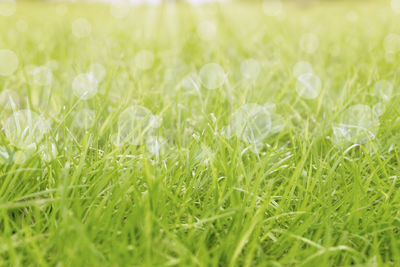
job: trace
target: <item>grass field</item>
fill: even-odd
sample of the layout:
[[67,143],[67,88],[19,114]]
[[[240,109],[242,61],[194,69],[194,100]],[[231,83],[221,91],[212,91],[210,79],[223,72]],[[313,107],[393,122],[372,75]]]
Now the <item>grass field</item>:
[[119,7],[97,4],[71,4],[19,3],[15,14],[0,18],[0,266],[362,266],[400,266],[400,118],[399,74],[400,50],[400,18],[390,7],[389,1],[372,2],[333,2],[310,5],[286,4],[279,10],[268,10],[269,6],[241,3],[212,4],[203,6],[171,5]]

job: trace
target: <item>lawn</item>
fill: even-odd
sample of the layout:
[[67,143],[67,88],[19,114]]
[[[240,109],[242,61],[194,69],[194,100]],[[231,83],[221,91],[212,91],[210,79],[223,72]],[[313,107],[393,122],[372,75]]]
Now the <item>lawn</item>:
[[0,266],[384,266],[400,266],[400,98],[399,94],[400,18],[390,6],[390,1],[328,2],[308,4],[219,3],[197,6],[184,4],[117,6],[102,4],[62,4],[18,2],[16,10],[0,8]]

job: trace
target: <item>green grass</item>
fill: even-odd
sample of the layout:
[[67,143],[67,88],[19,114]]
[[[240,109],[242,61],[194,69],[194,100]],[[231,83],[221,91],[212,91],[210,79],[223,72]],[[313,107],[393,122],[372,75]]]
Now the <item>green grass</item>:
[[[13,155],[15,148],[7,137],[4,126],[8,117],[18,109],[30,109],[46,117],[52,126],[40,144],[53,143],[58,151],[52,160],[45,162],[35,147],[25,162],[9,159],[0,163],[0,266],[350,266],[399,266],[400,262],[400,142],[399,53],[387,54],[383,43],[389,33],[400,33],[400,17],[394,15],[388,3],[355,3],[336,2],[302,6],[293,4],[285,5],[286,19],[265,16],[259,4],[225,4],[194,8],[186,5],[172,6],[134,7],[127,18],[120,20],[111,17],[108,6],[79,4],[67,5],[67,14],[60,13],[60,5],[20,3],[16,14],[10,17],[0,17],[0,49],[12,49],[19,57],[19,67],[12,76],[0,76],[0,90],[14,90],[19,96],[19,106],[9,109],[4,101],[0,107],[0,144]],[[364,145],[335,144],[332,126],[349,106],[356,104],[372,106],[381,101],[373,93],[374,84],[383,78],[394,84],[392,97],[385,102],[386,110],[379,120],[380,125],[375,138]],[[282,116],[283,131],[267,136],[257,151],[238,138],[221,134],[223,127],[229,124],[233,111],[247,103],[276,103],[276,113]],[[157,157],[149,154],[141,136],[139,145],[113,144],[112,135],[118,132],[118,118],[123,110],[135,103],[145,107],[163,119],[156,133],[166,140],[165,150]],[[198,91],[186,91],[178,85],[184,76],[210,62],[218,63],[227,73],[225,85],[215,90],[208,90],[199,84]],[[71,82],[80,73],[86,72],[91,63],[101,63],[107,71],[96,96],[85,101],[74,96]],[[310,62],[322,83],[321,93],[314,99],[303,99],[296,94],[296,80],[292,72],[293,65],[301,60]],[[36,85],[29,74],[32,65],[51,67],[55,79],[50,86]],[[245,81],[240,73],[240,63],[246,58],[256,58],[262,66],[258,78]],[[217,23],[217,38],[211,41],[200,40],[196,32],[198,24],[206,19]],[[95,112],[94,125],[85,131],[74,126],[76,111],[89,108]],[[141,49],[152,51],[155,57],[153,66],[145,71],[138,70],[133,59]],[[91,24],[91,36],[79,39],[72,34],[71,23],[84,16]],[[319,46],[313,54],[300,50],[299,42],[303,34],[311,32],[318,36]],[[346,19],[349,11],[358,12],[358,21]]]

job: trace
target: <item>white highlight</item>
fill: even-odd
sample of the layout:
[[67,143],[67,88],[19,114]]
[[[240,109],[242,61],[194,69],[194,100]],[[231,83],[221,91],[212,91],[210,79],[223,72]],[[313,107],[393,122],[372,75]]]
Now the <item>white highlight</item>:
[[72,32],[75,37],[81,39],[79,38],[84,38],[88,37],[91,33],[92,29],[90,22],[87,19],[83,18],[79,18],[72,22]]
[[318,49],[319,45],[319,41],[318,37],[314,34],[313,33],[309,33],[307,34],[303,34],[300,40],[300,48],[305,52],[311,54],[315,52]]
[[217,34],[217,28],[214,22],[208,21],[204,21],[200,23],[199,24],[197,28],[197,33],[199,37],[203,40],[208,41],[215,39],[215,38]]
[[17,55],[11,50],[5,49],[1,50],[0,51],[0,76],[7,76],[11,75],[17,70],[19,63]]
[[203,86],[208,89],[213,90],[222,87],[225,81],[225,73],[222,67],[219,65],[215,63],[211,63],[204,65],[201,69],[199,74],[200,80]]
[[230,130],[239,138],[245,142],[253,144],[259,144],[267,137],[270,132],[272,127],[271,116],[269,111],[266,107],[255,104],[245,104],[234,112],[232,118],[230,126]]
[[72,87],[74,94],[78,97],[83,100],[87,100],[93,97],[97,94],[98,88],[98,82],[92,73],[83,73],[75,77],[72,83]]
[[261,67],[260,66],[259,62],[257,60],[250,58],[252,59],[249,59],[242,61],[241,66],[240,64],[241,73],[245,78],[250,79],[255,79],[259,75]]
[[312,99],[316,98],[319,94],[321,90],[321,82],[320,78],[316,75],[312,73],[305,73],[297,77],[296,91],[299,96],[306,99]]
[[383,101],[387,101],[391,98],[393,90],[393,86],[392,83],[386,80],[381,80],[377,82],[374,87],[374,94],[378,97],[382,99]]
[[151,51],[145,50],[140,50],[136,55],[134,59],[135,66],[139,69],[142,70],[146,70],[150,69],[153,65],[154,61],[155,58],[153,53]]
[[335,141],[339,144],[343,144],[345,142],[350,142],[356,144],[363,144],[375,138],[379,128],[379,120],[372,109],[366,105],[358,104],[350,107],[342,113],[342,118],[339,124],[333,124],[333,132],[335,137]]
[[266,15],[276,17],[281,15],[283,11],[283,6],[281,1],[279,0],[264,0],[262,6],[263,10]]
[[89,109],[82,109],[84,110],[79,110],[79,111],[75,113],[72,125],[75,127],[85,130],[86,130],[92,127],[95,123],[95,113],[93,110]]
[[156,130],[159,126],[160,122],[151,112],[151,111],[144,107],[139,105],[134,105],[129,107],[122,112],[119,117],[118,124],[118,135],[116,136],[117,140],[114,140],[115,144],[128,143],[128,144],[137,145],[145,143],[147,136],[155,136]]
[[28,109],[24,110],[17,111],[10,116],[5,123],[4,128],[5,135],[8,141],[17,148],[24,149],[34,146],[41,141],[45,134],[50,130],[50,126],[48,121],[46,121],[43,117]]
[[0,3],[0,16],[4,16],[8,17],[14,15],[16,11],[17,6],[15,0],[2,0]]
[[292,70],[293,76],[297,78],[298,77],[304,74],[311,73],[313,73],[313,68],[311,64],[309,62],[305,61],[299,61],[293,66]]

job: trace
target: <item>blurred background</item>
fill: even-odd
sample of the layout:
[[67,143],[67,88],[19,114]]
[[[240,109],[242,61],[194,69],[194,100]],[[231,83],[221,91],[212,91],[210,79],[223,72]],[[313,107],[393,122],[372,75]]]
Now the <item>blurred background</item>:
[[388,2],[388,3],[392,2],[397,3],[395,2],[400,2],[400,0],[362,0],[364,1],[356,0],[0,0],[0,3],[5,2],[101,2],[124,3],[130,3],[134,4],[149,3],[178,2],[199,3],[199,4],[203,3],[218,2],[294,2],[302,3],[325,2],[371,2]]

